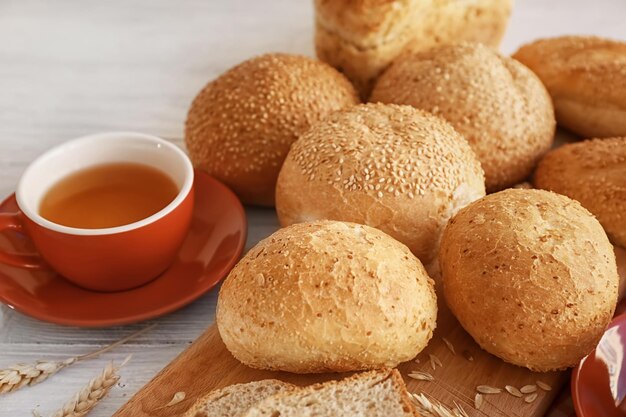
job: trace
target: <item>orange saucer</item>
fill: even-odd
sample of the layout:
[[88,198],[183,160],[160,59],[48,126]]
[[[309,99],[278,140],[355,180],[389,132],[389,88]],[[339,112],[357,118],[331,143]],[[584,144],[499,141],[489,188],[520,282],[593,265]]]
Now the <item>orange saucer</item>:
[[[99,327],[126,324],[156,317],[173,311],[190,303],[212,288],[225,277],[238,260],[245,246],[247,227],[245,211],[236,196],[223,184],[203,173],[195,171],[196,199],[191,227],[175,261],[168,270],[154,280],[140,287],[127,291],[108,293],[90,291],[74,285],[49,269],[23,269],[0,264],[0,300],[11,308],[38,319],[58,324],[88,327]],[[23,234],[15,232],[5,232],[0,237],[0,248],[20,253],[34,252],[32,242]],[[11,195],[0,206],[0,212],[15,212],[17,208],[15,196]]]

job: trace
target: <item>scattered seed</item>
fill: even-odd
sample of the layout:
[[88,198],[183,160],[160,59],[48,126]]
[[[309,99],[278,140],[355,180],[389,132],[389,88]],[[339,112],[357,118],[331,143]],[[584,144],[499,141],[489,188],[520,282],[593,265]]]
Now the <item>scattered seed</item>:
[[502,392],[503,391],[499,388],[493,387],[486,385],[478,385],[476,389],[479,393],[486,394],[498,394]]
[[418,371],[412,371],[407,375],[411,378],[422,381],[432,381],[435,379],[430,373]]
[[469,350],[464,350],[463,353],[463,357],[464,355],[465,359],[471,362],[475,360],[474,359]]
[[476,393],[474,400],[474,406],[476,410],[480,410],[482,406],[483,402],[483,395],[479,393]]
[[525,397],[524,400],[527,403],[531,403],[537,398],[538,394],[535,392]]
[[186,395],[186,393],[181,391],[175,393],[169,403],[168,403],[158,409],[165,408],[166,408],[177,404],[181,402],[185,399]]
[[526,385],[521,388],[520,387],[520,392],[526,394],[533,393],[537,390],[537,386],[535,385]]
[[414,358],[414,362],[417,364],[420,364],[421,363],[420,359],[416,358],[415,360]]
[[538,380],[536,383],[538,387],[545,391],[551,391],[552,387],[548,384],[544,382]]
[[437,366],[438,366],[442,367],[443,365],[439,358],[433,354],[429,354],[429,355],[431,366],[435,371],[436,367]]
[[523,395],[521,391],[517,388],[513,386],[507,385],[506,384],[505,389],[509,394],[522,399]]
[[447,347],[452,353],[454,355],[456,355],[456,353],[455,349],[453,345],[448,339],[444,338],[443,339],[443,340]]

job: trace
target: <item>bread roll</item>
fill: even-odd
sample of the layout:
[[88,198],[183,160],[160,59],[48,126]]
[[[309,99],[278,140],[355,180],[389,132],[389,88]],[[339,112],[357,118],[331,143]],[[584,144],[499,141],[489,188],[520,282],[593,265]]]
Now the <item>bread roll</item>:
[[626,136],[626,43],[596,37],[582,36],[565,36],[535,41],[521,48],[512,56],[523,63],[535,72],[547,87],[554,103],[557,121],[560,125],[584,137],[603,137]]
[[561,195],[541,190],[509,189],[488,196],[464,208],[449,222],[442,239],[439,259],[447,304],[461,324],[482,348],[508,362],[537,371],[549,371],[574,366],[595,347],[612,317],[617,301],[618,276],[613,248],[598,221],[577,202]]
[[282,225],[320,219],[330,219],[356,222],[376,227],[403,243],[426,265],[436,256],[440,235],[448,219],[460,208],[485,195],[483,173],[475,156],[466,142],[448,123],[428,113],[406,106],[367,104],[335,113],[324,121],[315,125],[294,144],[279,175],[276,192],[278,217]]
[[437,311],[433,282],[427,275],[422,265],[405,246],[378,230],[367,226],[332,221],[299,224],[279,230],[259,243],[236,265],[223,284],[218,299],[216,319],[220,334],[226,346],[237,359],[251,367],[300,373],[348,371],[394,366],[416,356],[428,343],[434,330]]
[[540,163],[535,173],[534,180],[536,187],[556,192],[567,196],[578,201],[587,209],[597,217],[613,243],[622,247],[626,248],[626,136],[616,138],[588,140],[563,146],[548,153]]
[[554,111],[548,93],[537,77],[527,68],[515,60],[502,56],[488,47],[478,44],[465,43],[438,47],[416,54],[407,53],[398,58],[379,79],[369,101],[376,102],[406,104],[429,111],[446,119],[466,138],[480,161],[485,174],[487,192],[492,192],[515,185],[528,177],[543,154],[549,150],[553,142],[555,129]]
[[269,206],[274,206],[274,191],[277,175],[290,146],[310,125],[323,118],[330,112],[356,104],[358,100],[355,90],[345,77],[326,64],[305,57],[283,54],[267,54],[244,62],[231,69],[207,85],[193,101],[186,121],[185,142],[194,165],[222,181],[234,190],[245,203]]
[[397,1],[373,0],[315,0],[316,23],[315,28],[315,44],[318,57],[346,74],[357,87],[363,98],[367,97],[376,78],[405,48],[416,50],[425,49],[437,44],[464,40],[484,43],[494,47],[498,46],[506,28],[512,7],[513,0],[474,0],[468,1],[446,0],[419,0]]

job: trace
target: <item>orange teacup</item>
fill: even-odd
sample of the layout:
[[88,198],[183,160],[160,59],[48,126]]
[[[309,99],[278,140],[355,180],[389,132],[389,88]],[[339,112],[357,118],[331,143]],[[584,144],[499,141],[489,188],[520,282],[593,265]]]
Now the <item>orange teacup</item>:
[[[193,206],[193,167],[185,153],[174,145],[160,138],[144,134],[127,132],[112,132],[83,137],[57,146],[36,159],[25,171],[16,189],[16,198],[20,212],[0,215],[0,230],[11,229],[22,230],[31,238],[38,251],[37,256],[0,252],[0,262],[19,267],[38,268],[45,263],[65,278],[84,288],[101,291],[117,291],[129,289],[142,285],[158,276],[172,263],[185,237],[191,221]],[[55,223],[41,216],[39,210],[42,200],[49,189],[72,173],[96,166],[113,163],[134,163],[154,168],[168,175],[178,188],[178,193],[170,203],[159,211],[141,220],[120,226],[105,228],[76,228]]]

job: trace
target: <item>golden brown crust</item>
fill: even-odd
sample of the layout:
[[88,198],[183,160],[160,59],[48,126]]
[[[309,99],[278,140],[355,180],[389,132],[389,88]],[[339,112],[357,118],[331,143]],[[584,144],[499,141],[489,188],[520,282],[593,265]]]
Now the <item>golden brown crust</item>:
[[406,104],[429,111],[446,119],[465,137],[478,157],[484,170],[487,192],[491,192],[515,185],[529,176],[539,160],[550,148],[554,138],[555,124],[554,113],[549,95],[539,79],[527,68],[515,60],[502,56],[488,47],[478,44],[461,43],[436,47],[420,53],[407,53],[398,58],[378,80],[370,98],[371,102]]
[[251,367],[300,373],[349,371],[394,366],[415,356],[426,346],[434,330],[437,310],[433,282],[427,275],[422,265],[405,246],[375,228],[351,223],[321,221],[299,224],[281,229],[255,246],[233,269],[220,290],[216,318],[219,331],[226,346],[237,359]]
[[565,36],[538,40],[520,48],[512,57],[523,63],[536,73],[546,86],[552,97],[556,112],[556,117],[559,124],[584,137],[609,137],[626,135],[626,43],[590,36]]
[[549,371],[573,366],[594,348],[612,317],[617,300],[618,276],[613,248],[597,220],[577,202],[559,194],[541,190],[509,189],[488,196],[464,208],[449,222],[442,239],[439,259],[447,303],[461,324],[481,347],[508,362],[537,371]]
[[316,21],[323,27],[328,29],[359,49],[364,49],[376,47],[383,43],[392,41],[404,36],[415,26],[414,22],[419,16],[426,14],[431,7],[430,1],[420,0],[402,0],[398,1],[380,0],[315,0]]
[[391,369],[391,377],[394,381],[396,386],[399,386],[401,389],[401,396],[404,410],[409,412],[415,417],[422,417],[418,412],[407,390],[405,382],[400,373],[397,369]]
[[478,42],[497,47],[504,33],[512,7],[513,0],[480,0],[468,2],[449,0],[404,0],[400,1],[374,0],[316,0],[315,46],[318,57],[344,72],[357,87],[363,98],[367,97],[376,78],[403,49],[422,50],[437,44],[464,40]]
[[440,236],[447,221],[457,210],[485,194],[483,174],[480,165],[468,144],[449,124],[437,117],[409,106],[366,104],[335,113],[313,127],[293,145],[280,172],[276,190],[276,206],[279,219],[283,226],[310,220],[329,219],[348,221],[365,224],[378,228],[406,245],[424,263],[430,262],[436,254]]
[[283,161],[291,145],[304,130],[333,111],[356,104],[358,100],[355,90],[345,77],[326,64],[305,57],[285,54],[268,54],[242,62],[208,84],[193,101],[186,121],[185,142],[194,165],[221,180],[233,189],[245,203],[270,206],[274,204],[274,191],[276,179]]
[[539,164],[534,176],[534,184],[539,188],[550,190],[567,196],[578,201],[598,218],[613,243],[622,247],[626,248],[626,136],[616,138],[588,140],[581,142],[565,145],[548,153]]

